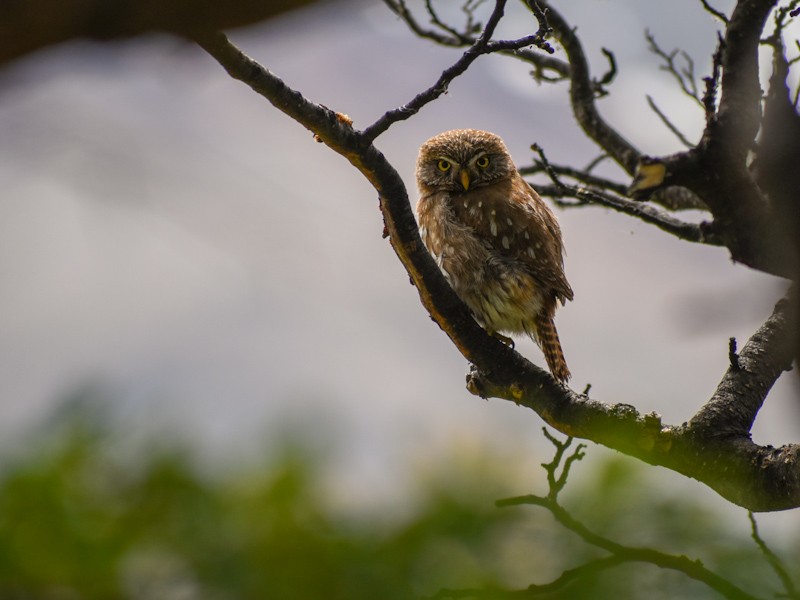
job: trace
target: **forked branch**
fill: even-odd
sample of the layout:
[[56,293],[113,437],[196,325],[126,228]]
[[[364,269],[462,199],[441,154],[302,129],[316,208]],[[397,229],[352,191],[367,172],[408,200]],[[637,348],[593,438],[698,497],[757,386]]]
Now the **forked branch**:
[[[583,457],[583,445],[578,445],[570,455],[565,452],[574,440],[570,436],[562,443],[545,430],[545,435],[557,449],[552,462],[541,465],[547,471],[548,493],[543,496],[533,494],[499,500],[495,504],[499,507],[534,506],[546,509],[561,526],[577,535],[586,543],[607,552],[608,556],[588,561],[579,566],[565,571],[553,581],[545,584],[533,584],[522,590],[490,589],[442,590],[432,598],[439,599],[472,598],[534,598],[560,590],[577,580],[631,562],[643,563],[678,572],[706,585],[726,598],[734,600],[757,600],[755,597],[721,576],[705,567],[699,560],[694,560],[682,555],[672,555],[651,548],[627,546],[595,532],[574,517],[558,500],[559,493],[563,488],[571,465]],[[560,467],[563,474],[556,478],[555,473]]]

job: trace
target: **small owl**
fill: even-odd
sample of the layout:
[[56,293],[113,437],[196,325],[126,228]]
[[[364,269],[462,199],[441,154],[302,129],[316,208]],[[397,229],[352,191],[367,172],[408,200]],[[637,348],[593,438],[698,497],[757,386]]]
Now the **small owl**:
[[518,172],[503,142],[497,135],[484,131],[466,129],[444,132],[428,140],[420,149],[416,173],[420,196],[417,207],[420,232],[423,241],[454,290],[470,309],[478,322],[491,334],[508,341],[500,332],[527,334],[538,343],[555,378],[565,383],[570,377],[554,322],[557,303],[573,299],[573,292],[564,274],[562,234],[554,214]]

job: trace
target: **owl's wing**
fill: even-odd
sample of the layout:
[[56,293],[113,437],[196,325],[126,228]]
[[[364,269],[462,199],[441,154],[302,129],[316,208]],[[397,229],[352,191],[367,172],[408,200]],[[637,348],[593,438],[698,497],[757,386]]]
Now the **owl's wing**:
[[562,303],[573,299],[573,292],[565,276],[563,264],[563,244],[560,228],[553,213],[534,190],[519,175],[481,189],[480,208],[472,201],[470,210],[461,211],[465,221],[475,229],[477,234],[500,255],[521,262],[536,280],[551,290]]

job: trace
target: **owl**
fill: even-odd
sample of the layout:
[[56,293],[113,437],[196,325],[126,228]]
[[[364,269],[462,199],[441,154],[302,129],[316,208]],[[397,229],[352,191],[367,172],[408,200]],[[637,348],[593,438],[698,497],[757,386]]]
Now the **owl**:
[[453,289],[469,308],[477,321],[487,332],[510,343],[502,333],[529,335],[541,347],[551,373],[558,380],[565,383],[570,376],[554,322],[556,306],[573,299],[573,291],[564,274],[562,233],[554,214],[518,172],[504,143],[497,135],[485,131],[467,129],[443,132],[422,144],[417,161],[416,174],[420,195],[417,212],[421,238]]

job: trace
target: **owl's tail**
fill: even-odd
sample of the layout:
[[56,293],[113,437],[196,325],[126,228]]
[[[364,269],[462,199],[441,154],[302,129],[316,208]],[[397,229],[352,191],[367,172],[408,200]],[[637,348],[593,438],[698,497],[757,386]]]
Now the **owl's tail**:
[[568,369],[554,321],[552,316],[545,313],[537,315],[535,323],[536,329],[536,339],[544,355],[550,371],[555,378],[562,382],[567,382],[572,375]]

